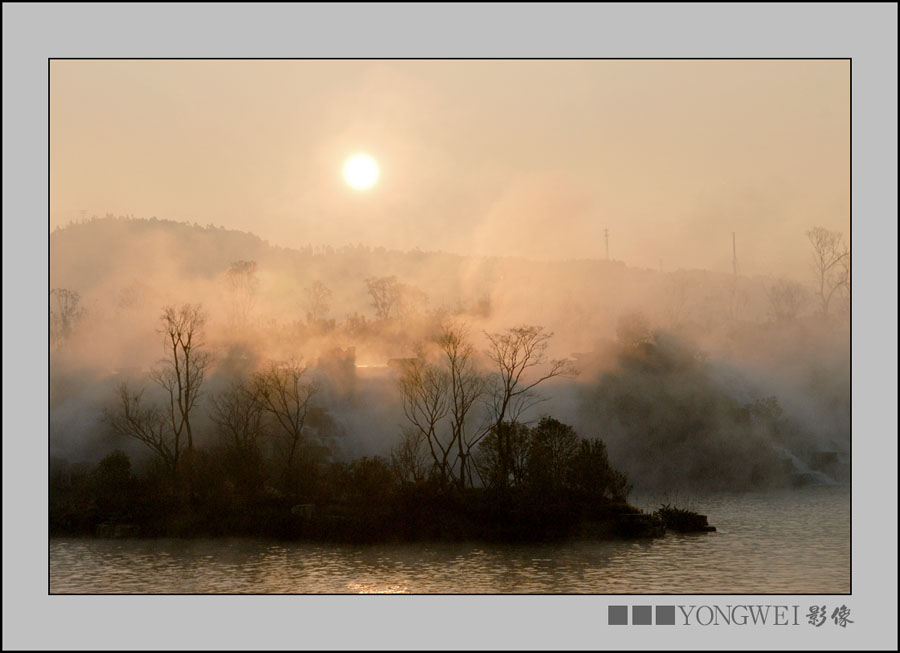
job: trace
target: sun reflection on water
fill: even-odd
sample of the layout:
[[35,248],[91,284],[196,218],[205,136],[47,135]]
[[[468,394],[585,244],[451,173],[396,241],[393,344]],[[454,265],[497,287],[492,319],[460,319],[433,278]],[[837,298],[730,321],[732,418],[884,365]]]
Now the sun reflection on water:
[[408,594],[410,591],[407,586],[394,584],[383,587],[379,587],[373,584],[349,583],[347,587],[350,592],[361,594]]

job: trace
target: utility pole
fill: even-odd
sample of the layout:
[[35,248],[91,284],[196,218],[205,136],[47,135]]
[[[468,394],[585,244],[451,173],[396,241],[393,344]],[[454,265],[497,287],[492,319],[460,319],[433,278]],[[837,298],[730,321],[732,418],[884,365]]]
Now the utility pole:
[[736,245],[735,232],[732,233],[733,239],[733,275],[736,280],[738,274],[737,269]]
[[730,293],[730,319],[736,321],[737,317],[738,303],[737,287],[738,281],[738,269],[736,253],[736,239],[735,232],[732,232],[733,264],[733,278]]
[[605,240],[606,260],[609,261],[609,232],[608,228],[605,228],[604,231]]

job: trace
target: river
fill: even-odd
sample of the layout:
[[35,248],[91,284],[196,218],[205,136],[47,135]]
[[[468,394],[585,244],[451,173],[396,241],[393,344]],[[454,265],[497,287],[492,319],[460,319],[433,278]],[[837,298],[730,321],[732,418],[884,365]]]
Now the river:
[[[717,532],[630,541],[599,541],[583,540],[536,544],[448,543],[372,545],[328,545],[241,538],[205,539],[51,539],[50,544],[50,593],[550,593],[671,594],[850,593],[850,491],[848,486],[817,486],[792,491],[751,494],[722,494],[693,499],[692,507],[707,515]],[[636,498],[635,505],[653,508],[652,498]]]

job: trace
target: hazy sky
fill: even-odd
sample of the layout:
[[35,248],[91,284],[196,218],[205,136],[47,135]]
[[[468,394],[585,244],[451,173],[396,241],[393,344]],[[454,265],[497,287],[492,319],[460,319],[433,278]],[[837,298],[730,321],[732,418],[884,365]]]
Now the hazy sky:
[[[251,231],[279,246],[361,243],[396,248],[438,249],[465,254],[514,255],[547,258],[604,258],[603,229],[610,229],[610,257],[640,267],[731,269],[731,233],[735,231],[742,272],[808,277],[808,248],[803,231],[816,224],[841,231],[849,238],[849,61],[55,61],[51,63],[51,228],[93,214],[152,216]],[[375,188],[361,192],[350,189],[340,175],[344,159],[361,150],[378,160],[382,174]]]

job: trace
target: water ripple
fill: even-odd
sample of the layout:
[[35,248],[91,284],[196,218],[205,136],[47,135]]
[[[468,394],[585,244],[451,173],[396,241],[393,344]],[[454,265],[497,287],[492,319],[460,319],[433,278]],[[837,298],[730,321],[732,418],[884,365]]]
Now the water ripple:
[[492,544],[476,543],[339,546],[246,539],[143,540],[53,539],[50,544],[50,593],[713,593],[849,593],[850,581],[850,504],[849,487],[822,487],[781,494],[725,495],[704,498],[700,505],[718,532],[698,535],[669,535],[662,539],[633,541],[600,541],[582,540],[548,544]]

